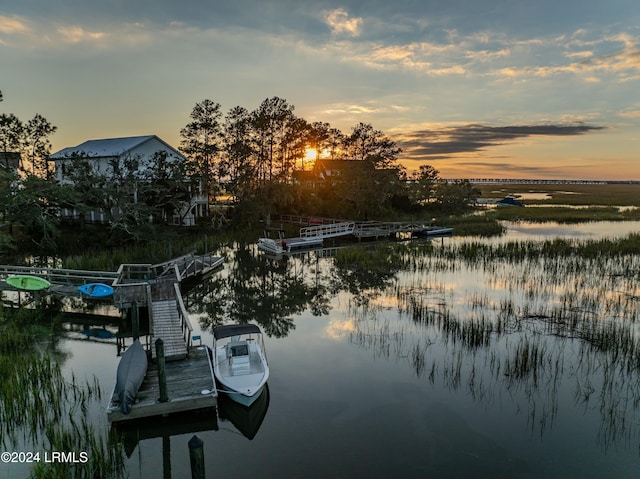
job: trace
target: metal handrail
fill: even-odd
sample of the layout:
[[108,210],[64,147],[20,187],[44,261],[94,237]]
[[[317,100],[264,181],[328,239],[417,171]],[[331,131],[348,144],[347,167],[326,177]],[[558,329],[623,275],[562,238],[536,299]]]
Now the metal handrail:
[[178,283],[174,283],[174,287],[179,319],[180,317],[180,322],[183,333],[183,338],[187,345],[187,349],[191,348],[192,342],[191,334],[192,335],[193,328],[189,319],[187,310],[186,310],[181,293],[180,288]]
[[338,223],[324,225],[312,226],[300,229],[300,238],[321,237],[327,237],[345,235],[351,234],[353,232],[355,224],[354,222],[344,222]]

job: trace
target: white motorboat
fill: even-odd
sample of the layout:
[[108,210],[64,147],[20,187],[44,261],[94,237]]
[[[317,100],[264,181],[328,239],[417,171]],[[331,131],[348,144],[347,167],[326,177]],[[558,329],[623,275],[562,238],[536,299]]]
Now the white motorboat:
[[214,375],[221,388],[232,400],[249,407],[263,392],[269,376],[269,369],[264,349],[263,335],[259,327],[253,324],[236,324],[216,327],[213,331],[214,341],[213,353]]

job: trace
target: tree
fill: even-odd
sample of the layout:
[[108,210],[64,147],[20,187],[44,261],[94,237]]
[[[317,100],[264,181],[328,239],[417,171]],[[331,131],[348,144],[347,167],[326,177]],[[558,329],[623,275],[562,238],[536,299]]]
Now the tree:
[[[0,115],[0,152],[19,152],[24,159],[24,156],[30,165],[30,174],[36,174],[40,176],[48,176],[49,172],[48,159],[50,154],[51,146],[49,137],[58,129],[41,115],[37,114],[25,124],[12,113],[4,113]],[[2,100],[2,94],[0,91],[0,103]]]
[[165,223],[177,213],[182,212],[189,203],[191,196],[184,163],[173,158],[165,151],[157,151],[146,161],[142,168],[143,173],[138,186],[140,192],[138,196],[139,201],[146,205],[155,222],[161,222]]
[[252,158],[253,150],[250,142],[251,120],[249,112],[244,107],[236,106],[228,112],[225,117],[224,130],[224,157],[225,167],[228,177],[228,185],[227,190],[237,201],[242,197],[248,194],[252,187],[253,177],[253,169]]
[[285,133],[282,142],[282,147],[283,151],[280,175],[283,181],[288,182],[298,162],[303,163],[306,152],[306,149],[309,144],[309,138],[312,128],[307,121],[301,118],[294,117],[286,126]]
[[24,150],[27,159],[31,165],[31,173],[40,176],[48,176],[50,173],[48,158],[51,152],[51,144],[48,138],[58,129],[42,116],[37,114],[24,126],[25,146]]
[[13,114],[4,114],[0,114],[0,152],[19,152],[22,147],[22,141],[24,133],[24,124]]
[[116,185],[103,173],[96,172],[93,166],[93,161],[86,154],[74,152],[67,159],[62,167],[64,174],[62,185],[65,192],[62,207],[74,211],[80,221],[80,225],[84,227],[85,216],[93,211],[100,211],[110,215],[110,203],[109,196]]
[[360,123],[354,127],[351,135],[345,139],[345,148],[351,158],[363,161],[371,161],[376,168],[385,168],[390,166],[397,158],[401,150],[397,145],[382,132],[373,128],[371,124]]
[[280,172],[286,169],[287,153],[287,143],[285,139],[286,129],[295,118],[293,114],[294,107],[288,104],[286,100],[278,97],[273,97],[264,100],[252,114],[252,125],[254,133],[257,172],[261,181],[270,181]]
[[329,158],[333,160],[338,158],[340,154],[344,155],[344,151],[341,150],[346,140],[345,136],[339,129],[335,128],[329,128],[327,132],[328,136],[326,140],[326,148],[329,153]]
[[208,196],[216,195],[216,181],[225,173],[221,169],[220,157],[222,134],[222,126],[220,122],[222,116],[220,104],[206,99],[195,105],[190,115],[191,121],[180,131],[181,141],[181,149],[189,159],[188,173],[200,181],[201,186]]
[[421,165],[418,171],[412,175],[412,182],[410,188],[410,197],[415,203],[422,204],[429,203],[435,196],[436,186],[438,185],[439,177],[439,171],[430,165]]
[[443,180],[438,183],[436,191],[436,202],[443,212],[450,214],[461,213],[471,208],[476,201],[480,193],[479,189],[475,188],[469,180],[461,180],[449,181]]
[[52,176],[47,178],[29,174],[13,189],[7,213],[7,218],[10,223],[21,225],[24,233],[32,242],[36,244],[40,252],[46,254],[56,254],[58,246],[57,242],[60,237],[58,212],[60,205],[61,188]]

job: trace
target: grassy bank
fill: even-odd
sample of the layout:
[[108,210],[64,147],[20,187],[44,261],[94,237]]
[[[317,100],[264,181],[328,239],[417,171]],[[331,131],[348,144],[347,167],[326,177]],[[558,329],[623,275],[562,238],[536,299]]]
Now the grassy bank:
[[523,184],[483,184],[475,186],[480,189],[482,198],[502,198],[507,195],[518,195],[533,193],[548,195],[546,199],[534,199],[526,200],[526,204],[551,204],[609,206],[640,206],[640,184],[545,184],[541,185]]
[[628,209],[622,209],[615,207],[608,207],[594,206],[582,208],[558,207],[530,207],[516,207],[496,208],[487,212],[486,217],[499,220],[539,222],[578,223],[596,221],[635,221],[640,220],[640,209],[636,208]]

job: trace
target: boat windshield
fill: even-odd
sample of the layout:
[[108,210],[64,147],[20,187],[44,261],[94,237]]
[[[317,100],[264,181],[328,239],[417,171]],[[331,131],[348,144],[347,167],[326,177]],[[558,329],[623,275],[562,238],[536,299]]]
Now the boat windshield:
[[257,325],[251,324],[235,324],[233,325],[228,325],[216,327],[213,332],[215,340],[234,336],[239,336],[245,334],[261,334],[261,330]]

